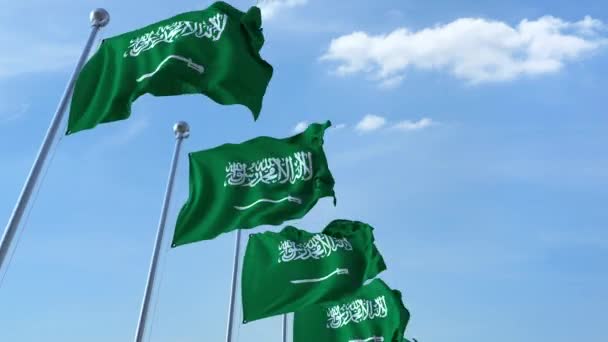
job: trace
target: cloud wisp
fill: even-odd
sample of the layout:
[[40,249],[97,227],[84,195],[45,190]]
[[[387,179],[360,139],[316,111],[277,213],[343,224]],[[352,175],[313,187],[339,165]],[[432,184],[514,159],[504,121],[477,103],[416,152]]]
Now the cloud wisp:
[[292,131],[296,134],[304,132],[309,125],[309,123],[305,121],[300,121],[302,122],[298,122]]
[[292,8],[305,5],[307,4],[308,0],[259,0],[257,6],[261,9],[262,15],[264,20],[270,20],[277,16],[276,15],[282,11]]
[[[6,36],[0,38],[0,45],[12,47],[0,54],[0,79],[21,75],[22,74],[55,71],[64,69],[74,65],[82,48],[75,45],[56,43],[50,43],[37,39],[32,39],[24,37]],[[44,56],[44,58],[39,57]]]
[[[297,134],[304,132],[308,127],[311,124],[307,121],[301,121],[296,124],[292,130],[292,133]],[[347,127],[347,125],[343,123],[339,124],[333,125],[329,128],[331,133],[331,131],[334,131],[341,130]]]
[[12,106],[6,107],[0,105],[0,125],[7,124],[19,120],[24,117],[29,110],[31,104],[27,103],[23,103],[16,106]]
[[429,118],[425,117],[417,121],[405,120],[399,122],[393,125],[392,128],[397,130],[406,131],[415,131],[425,129],[438,123]]
[[[404,120],[393,123],[390,123],[385,117],[372,114],[367,114],[352,127],[354,131],[360,134],[365,134],[385,129],[404,132],[419,131],[439,124],[440,123],[430,118],[424,117],[416,121],[408,120]],[[306,130],[310,123],[306,121],[301,121],[296,124],[292,130],[293,133],[297,134]],[[344,123],[334,125],[330,129],[333,131],[342,130],[351,126]]]

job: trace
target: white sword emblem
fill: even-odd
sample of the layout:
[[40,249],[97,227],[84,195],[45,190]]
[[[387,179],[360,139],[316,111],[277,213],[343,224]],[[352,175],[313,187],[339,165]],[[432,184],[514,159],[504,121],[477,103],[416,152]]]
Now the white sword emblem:
[[348,342],[384,342],[384,337],[380,336],[375,336],[365,339],[348,340],[350,341]]
[[302,204],[302,200],[299,198],[288,195],[287,197],[277,200],[268,199],[264,198],[258,200],[249,205],[245,206],[234,206],[235,209],[240,210],[246,210],[258,204],[263,202],[274,203],[279,203],[285,201],[293,202],[294,203],[298,204]]
[[348,275],[350,271],[346,268],[342,269],[338,268],[333,272],[326,276],[321,278],[310,279],[294,280],[290,281],[291,283],[296,284],[319,282],[326,280],[335,275]]
[[171,59],[176,59],[187,63],[187,66],[193,69],[201,74],[204,72],[205,68],[201,65],[194,63],[192,59],[177,55],[170,55],[164,59],[157,67],[154,71],[143,75],[135,81],[140,82],[147,78],[149,78],[153,76],[161,69],[163,65]]

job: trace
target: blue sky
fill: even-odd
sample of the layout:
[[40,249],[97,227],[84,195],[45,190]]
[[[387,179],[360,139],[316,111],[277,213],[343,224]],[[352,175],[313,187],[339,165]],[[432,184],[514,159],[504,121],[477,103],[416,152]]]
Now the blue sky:
[[[254,122],[244,106],[221,107],[202,96],[144,97],[135,102],[131,119],[59,139],[0,291],[0,341],[127,341],[133,338],[173,145],[172,124],[179,119],[189,121],[193,135],[185,141],[169,221],[169,237],[177,211],[187,196],[187,163],[185,153],[263,135],[290,136],[299,123],[331,120],[337,128],[327,133],[326,150],[337,185],[338,206],[325,199],[303,219],[289,223],[316,232],[336,217],[366,221],[375,227],[377,243],[389,266],[382,279],[402,292],[412,315],[407,334],[423,341],[479,342],[536,341],[605,341],[608,276],[608,209],[608,146],[606,102],[608,59],[608,3],[601,1],[359,1],[289,0],[266,6],[264,57],[276,68],[258,121]],[[0,164],[0,218],[8,218],[72,68],[88,34],[88,12],[95,7],[107,7],[113,19],[101,36],[108,37],[187,11],[206,7],[211,1],[83,1],[1,0],[0,25]],[[225,234],[218,239],[165,251],[150,341],[223,341],[235,234]],[[237,327],[238,341],[280,342],[280,318],[273,318]],[[254,1],[234,1],[233,5],[246,10]],[[280,227],[259,227],[256,232]]]

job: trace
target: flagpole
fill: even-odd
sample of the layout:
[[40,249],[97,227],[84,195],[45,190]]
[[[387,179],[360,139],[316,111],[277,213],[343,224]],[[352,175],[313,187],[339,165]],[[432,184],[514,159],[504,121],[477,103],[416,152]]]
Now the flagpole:
[[173,128],[176,139],[175,147],[171,163],[170,170],[160,216],[154,249],[151,261],[143,299],[135,339],[136,342],[143,342],[144,335],[150,302],[154,286],[158,261],[161,248],[166,220],[171,198],[178,159],[182,141],[189,136],[190,132],[189,126],[186,122],[180,121],[175,124]]
[[287,342],[287,314],[283,314],[282,319],[282,340],[283,342]]
[[99,8],[94,10],[90,13],[90,20],[92,28],[87,41],[62,96],[42,143],[16,204],[10,217],[0,243],[0,271],[7,260],[7,256],[13,240],[15,236],[22,218],[37,182],[51,147],[53,143],[74,88],[75,81],[87,58],[93,45],[94,40],[99,30],[103,27],[107,25],[110,19],[109,13],[104,9]]
[[235,244],[235,252],[233,265],[231,291],[230,295],[229,308],[227,328],[226,337],[226,342],[232,342],[232,332],[233,328],[234,314],[236,294],[237,277],[238,271],[240,250],[241,230],[237,228],[237,232]]

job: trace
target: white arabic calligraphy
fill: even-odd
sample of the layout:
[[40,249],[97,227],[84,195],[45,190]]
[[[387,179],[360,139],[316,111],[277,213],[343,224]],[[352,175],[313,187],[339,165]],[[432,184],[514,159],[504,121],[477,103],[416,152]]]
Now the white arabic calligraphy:
[[296,260],[321,259],[329,256],[340,248],[346,251],[352,251],[352,244],[345,238],[336,238],[323,234],[315,234],[311,239],[303,243],[297,243],[291,240],[281,241],[278,247],[279,251],[279,258],[278,262],[288,262]]
[[313,173],[312,152],[296,152],[291,156],[280,158],[266,158],[249,163],[235,162],[229,162],[226,168],[226,180],[224,185],[254,187],[260,183],[267,184],[284,184],[288,182],[293,185],[298,181],[307,181],[313,178]]
[[327,328],[336,329],[340,328],[350,323],[359,323],[367,320],[371,320],[377,318],[385,318],[388,314],[388,309],[383,295],[372,300],[358,299],[350,303],[335,306],[328,308],[327,313],[328,319]]
[[208,38],[214,41],[218,41],[225,29],[228,18],[226,14],[217,13],[216,15],[208,19],[208,22],[178,21],[172,23],[158,28],[152,31],[146,33],[141,36],[131,40],[127,52],[123,53],[123,57],[136,57],[142,52],[152,49],[160,43],[172,43],[183,37],[193,35],[197,38]]

